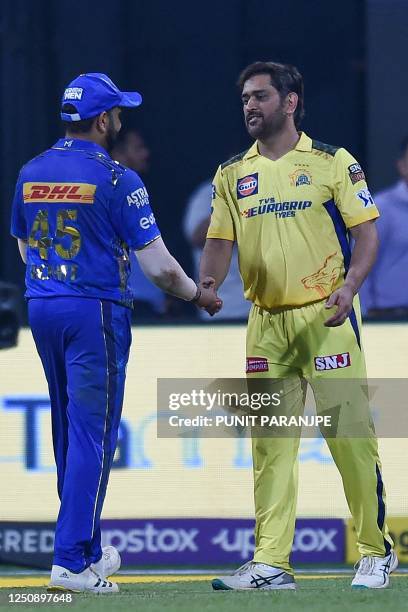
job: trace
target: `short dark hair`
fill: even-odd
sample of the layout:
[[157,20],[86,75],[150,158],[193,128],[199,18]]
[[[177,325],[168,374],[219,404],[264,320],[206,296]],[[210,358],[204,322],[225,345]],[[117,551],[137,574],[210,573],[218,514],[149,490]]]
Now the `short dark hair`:
[[[64,130],[74,134],[77,133],[86,133],[90,131],[97,116],[90,118],[77,121],[63,121]],[[73,114],[78,112],[75,106],[69,103],[67,103],[62,106],[62,112],[64,113]]]
[[408,148],[408,135],[404,137],[400,144],[399,154],[398,158],[401,159],[404,157],[407,152]]
[[291,65],[272,62],[257,61],[246,67],[240,74],[237,83],[239,90],[242,92],[245,82],[253,76],[261,74],[268,74],[271,80],[271,84],[277,89],[282,100],[290,91],[296,93],[298,97],[298,104],[294,116],[295,126],[299,126],[304,116],[304,89],[302,76],[296,67]]

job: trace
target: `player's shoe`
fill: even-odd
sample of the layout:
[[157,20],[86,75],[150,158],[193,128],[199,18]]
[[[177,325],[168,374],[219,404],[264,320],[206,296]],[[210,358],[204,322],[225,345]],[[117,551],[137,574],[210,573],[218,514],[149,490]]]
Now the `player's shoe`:
[[54,564],[52,567],[50,583],[47,588],[47,592],[60,592],[60,591],[77,593],[86,592],[97,594],[107,594],[118,593],[119,589],[117,584],[106,580],[96,573],[89,567],[82,572],[76,574],[63,567]]
[[120,569],[121,563],[121,558],[119,553],[115,547],[111,546],[106,547],[102,548],[102,555],[101,559],[97,562],[90,565],[91,569],[99,575],[104,579],[116,573]]
[[213,590],[242,590],[259,589],[263,590],[296,589],[296,584],[293,576],[281,569],[261,563],[251,561],[238,568],[233,575],[214,579],[212,583]]
[[396,552],[392,551],[384,557],[366,556],[362,557],[356,565],[357,571],[351,585],[353,589],[374,588],[378,589],[388,587],[390,573],[398,567],[398,560]]

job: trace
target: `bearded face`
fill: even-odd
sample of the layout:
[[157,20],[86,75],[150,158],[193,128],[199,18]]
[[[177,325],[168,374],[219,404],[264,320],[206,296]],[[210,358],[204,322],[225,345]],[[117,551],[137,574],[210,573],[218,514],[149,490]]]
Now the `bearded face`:
[[277,90],[271,83],[271,77],[267,74],[259,74],[250,78],[245,82],[242,94],[242,98],[246,128],[251,137],[255,139],[263,140],[281,131],[287,121],[286,104]]

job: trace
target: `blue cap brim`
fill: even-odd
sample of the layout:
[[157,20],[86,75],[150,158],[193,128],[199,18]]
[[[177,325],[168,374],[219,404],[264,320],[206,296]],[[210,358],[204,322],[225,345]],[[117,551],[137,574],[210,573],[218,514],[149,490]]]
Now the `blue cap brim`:
[[136,92],[121,92],[122,97],[121,101],[119,105],[121,107],[136,107],[141,105],[142,103],[142,97],[140,93]]

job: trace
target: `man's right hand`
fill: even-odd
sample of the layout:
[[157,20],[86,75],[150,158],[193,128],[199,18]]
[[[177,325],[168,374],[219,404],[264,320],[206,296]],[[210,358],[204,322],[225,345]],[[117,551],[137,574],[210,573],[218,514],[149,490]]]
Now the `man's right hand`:
[[205,310],[212,316],[220,311],[222,307],[222,300],[217,296],[215,288],[215,279],[211,277],[206,277],[200,281],[199,286],[201,293],[200,298],[196,301],[197,306]]

